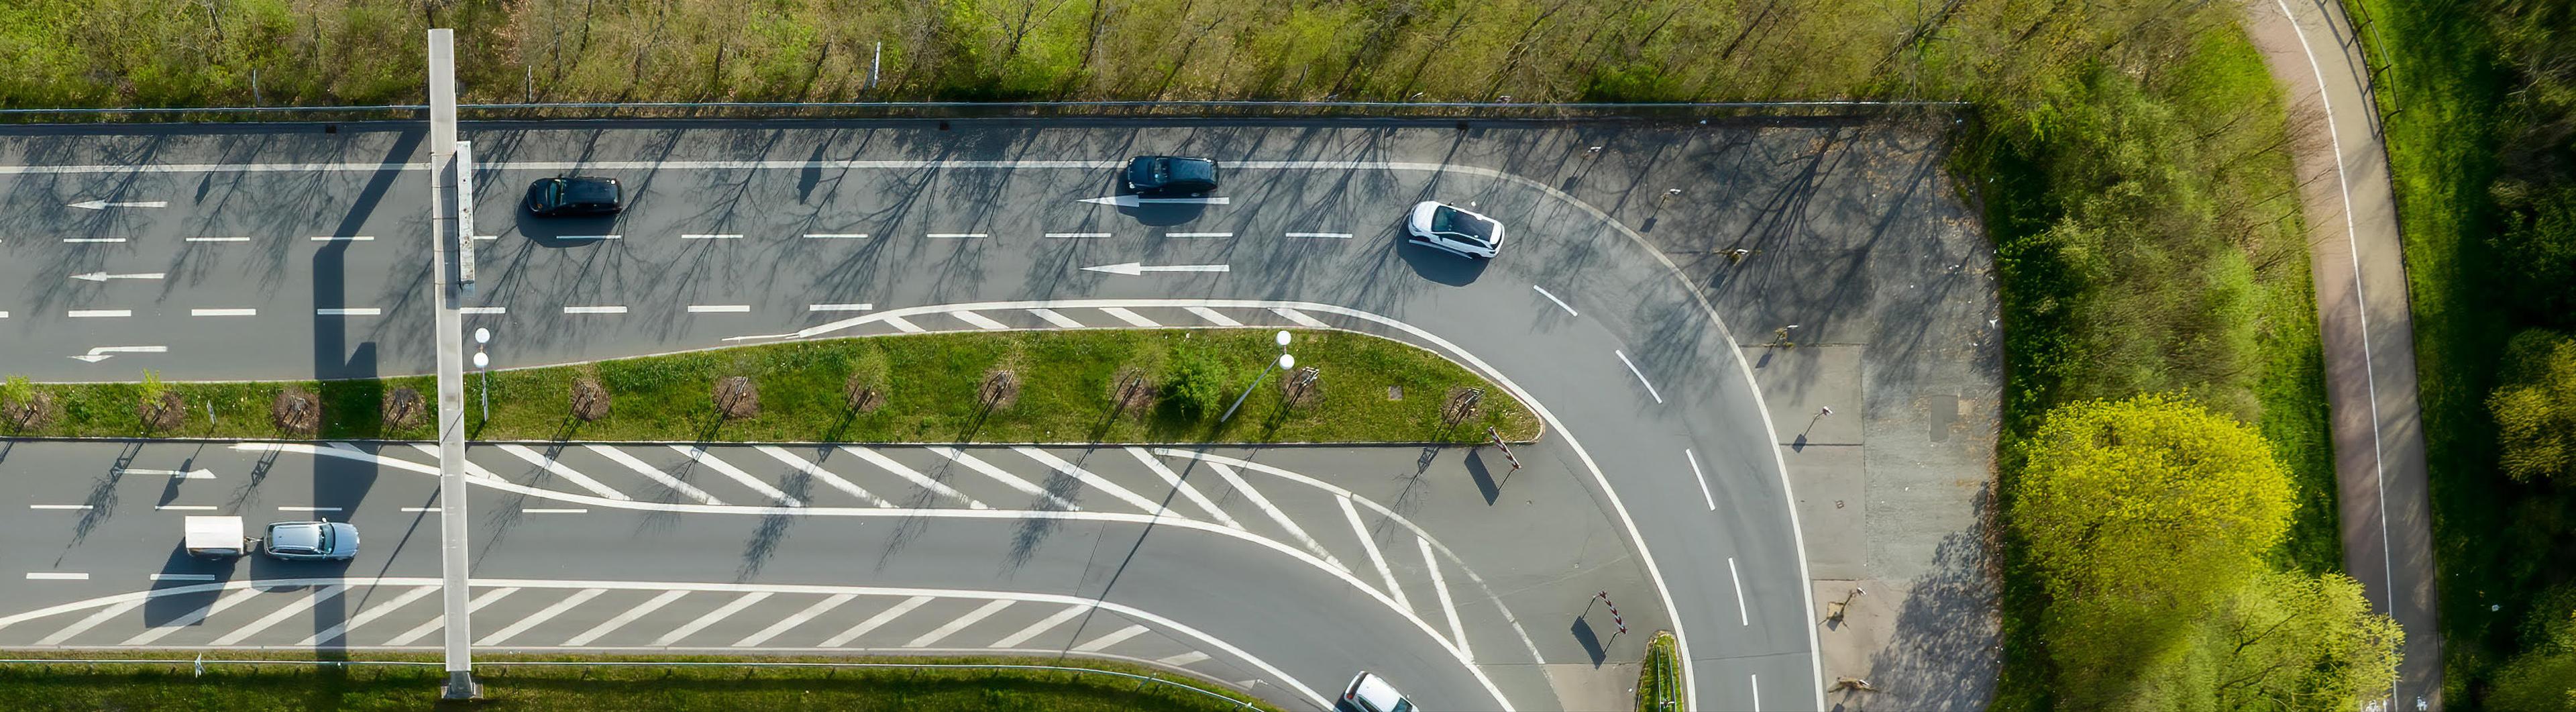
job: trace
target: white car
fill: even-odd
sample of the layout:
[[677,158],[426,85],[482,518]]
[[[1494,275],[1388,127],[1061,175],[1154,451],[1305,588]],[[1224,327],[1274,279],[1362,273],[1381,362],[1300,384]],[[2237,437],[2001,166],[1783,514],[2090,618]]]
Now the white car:
[[1384,679],[1369,672],[1361,672],[1352,682],[1336,706],[1336,711],[1345,710],[1352,712],[1416,712],[1416,707]]
[[1494,258],[1505,235],[1505,229],[1499,222],[1477,213],[1434,201],[1422,201],[1413,207],[1407,223],[1408,241],[1472,258]]

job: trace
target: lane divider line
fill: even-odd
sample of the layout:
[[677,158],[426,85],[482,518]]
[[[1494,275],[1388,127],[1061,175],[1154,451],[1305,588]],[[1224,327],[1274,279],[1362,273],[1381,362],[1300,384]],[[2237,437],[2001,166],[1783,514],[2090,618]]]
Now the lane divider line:
[[148,575],[148,580],[155,581],[212,581],[217,579],[213,574],[178,574],[156,573]]
[[1712,492],[1704,473],[1692,449],[1686,448],[1685,453],[1693,473],[1703,493],[1705,502],[1711,512],[1716,510]]
[[190,316],[209,317],[255,316],[257,310],[253,308],[192,308]]
[[712,234],[690,233],[681,235],[681,239],[692,240],[728,240],[743,239],[744,235],[740,234]]
[[1614,350],[1614,354],[1633,374],[1657,404],[1662,404],[1664,401],[1656,390],[1634,363],[1625,355],[1623,350]]
[[1741,577],[1734,557],[1728,557],[1728,563],[1731,577],[1733,582],[1739,609],[1740,625],[1749,626],[1749,615],[1748,608],[1741,585]]
[[807,233],[800,236],[804,239],[865,239],[870,236],[866,233]]
[[586,508],[524,508],[516,511],[531,514],[586,514],[590,510]]
[[689,305],[685,308],[688,313],[748,313],[752,310],[749,304],[732,304],[730,305]]
[[237,236],[221,237],[209,236],[207,237],[190,237],[184,238],[184,242],[215,243],[246,243],[251,241],[251,237],[243,236]]
[[61,242],[72,244],[88,244],[92,243],[109,244],[123,243],[127,242],[127,238],[117,237],[119,238],[64,238]]
[[277,509],[281,511],[294,512],[338,512],[343,511],[343,507],[309,506],[279,506]]
[[366,235],[350,235],[348,236],[314,236],[310,238],[311,241],[320,242],[345,242],[372,241],[376,238]]
[[1232,238],[1236,234],[1232,232],[1166,232],[1164,237],[1171,238]]
[[1531,286],[1539,294],[1558,306],[1571,316],[1579,316],[1579,313],[1566,302],[1542,287],[1534,284]]
[[84,504],[73,505],[53,504],[33,504],[29,505],[30,509],[39,510],[90,510],[94,509],[94,505]]
[[381,308],[317,308],[315,312],[317,316],[379,316],[382,312]]
[[555,236],[554,239],[565,240],[622,240],[622,234],[603,234],[601,235],[565,235]]
[[506,307],[494,306],[483,306],[479,307],[459,307],[460,314],[469,315],[501,315],[506,314]]
[[90,578],[90,574],[83,572],[29,572],[24,575],[27,580],[86,580]]
[[1289,238],[1316,238],[1339,239],[1349,239],[1354,236],[1350,233],[1318,232],[1288,232],[1284,235]]
[[603,306],[566,306],[562,308],[564,314],[624,314],[628,312],[628,307],[621,305],[607,305]]
[[1044,237],[1049,238],[1107,238],[1112,237],[1112,233],[1102,232],[1065,232],[1061,233],[1044,233]]
[[927,238],[942,239],[960,239],[983,238],[988,237],[988,233],[927,233]]
[[155,511],[216,511],[218,508],[212,505],[155,505]]
[[874,309],[873,304],[867,303],[840,303],[836,304],[810,304],[808,308],[809,312],[868,311]]
[[123,309],[90,309],[86,310],[71,310],[67,311],[69,318],[118,318],[131,316],[131,310]]

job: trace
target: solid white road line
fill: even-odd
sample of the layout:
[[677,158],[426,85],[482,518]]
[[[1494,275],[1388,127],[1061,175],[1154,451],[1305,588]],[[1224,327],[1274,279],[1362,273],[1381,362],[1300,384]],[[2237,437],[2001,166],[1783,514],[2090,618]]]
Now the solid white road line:
[[316,236],[310,237],[310,241],[321,242],[339,242],[372,241],[376,238],[372,236],[360,235],[354,235],[350,236]]
[[1143,448],[1130,446],[1125,449],[1171,487],[1179,491],[1183,497],[1209,513],[1217,521],[1235,530],[1244,530],[1243,526],[1220,508],[1217,504],[1188,483],[1170,468]]
[[405,605],[442,590],[440,584],[414,587],[386,602],[366,608],[350,619],[307,637],[295,645],[302,647],[311,647],[324,641],[342,638],[349,631],[383,617]]
[[1161,512],[1164,508],[1161,503],[1141,496],[1082,468],[1051,453],[1031,447],[1017,446],[1015,450],[1056,471],[1075,478],[1095,489],[1127,502],[1147,513]]
[[1187,652],[1157,659],[1156,662],[1164,665],[1176,667],[1185,666],[1210,659],[1210,655],[1197,651]]
[[927,233],[928,238],[951,239],[982,238],[989,236],[985,233]]
[[767,598],[774,593],[763,591],[754,591],[743,595],[677,628],[654,640],[650,645],[656,647],[670,646]]
[[497,446],[502,451],[517,457],[581,487],[613,500],[628,501],[630,497],[562,464],[549,456],[522,445],[505,443]]
[[494,241],[499,239],[500,235],[475,235],[472,239],[479,241]]
[[148,602],[150,599],[139,599],[105,607],[97,612],[38,640],[35,644],[39,646],[52,646],[74,637],[111,619],[128,613]]
[[216,506],[208,505],[155,505],[156,511],[214,511],[218,509]]
[[1096,638],[1089,642],[1071,648],[1071,652],[1080,652],[1085,653],[1096,652],[1118,643],[1123,642],[1147,631],[1146,627],[1140,624],[1132,624],[1127,627],[1111,633]]
[[529,514],[583,514],[588,512],[588,508],[523,508],[516,511]]
[[1435,555],[1428,539],[1417,535],[1416,540],[1426,568],[1430,575],[1432,585],[1456,646],[1472,660],[1472,653],[1458,612],[1445,581],[1440,561]]
[[176,631],[195,625],[214,614],[225,610],[261,593],[259,589],[246,587],[229,593],[206,605],[150,628],[127,639],[118,645],[133,646],[148,645]]
[[1348,239],[1353,235],[1349,233],[1315,232],[1286,232],[1285,236],[1291,238],[1315,238]]
[[1117,307],[1102,307],[1102,311],[1133,326],[1145,328],[1156,328],[1162,325],[1125,308]]
[[1047,501],[1063,511],[1081,511],[1081,508],[1066,500],[1051,493],[1039,486],[990,464],[972,455],[952,447],[938,446],[927,446],[926,449],[949,459],[1024,493]]
[[289,618],[312,608],[325,599],[340,595],[350,587],[346,584],[334,584],[314,590],[311,595],[294,598],[274,611],[209,642],[209,646],[228,646],[261,632]]
[[190,316],[211,317],[240,316],[256,316],[256,308],[192,308]]
[[933,600],[931,596],[916,595],[906,599],[883,611],[822,642],[819,647],[839,647]]
[[689,305],[685,308],[688,313],[749,313],[751,309],[750,305],[735,304],[737,305]]
[[1242,323],[1215,310],[1198,306],[1192,306],[1184,308],[1188,312],[1205,320],[1223,327],[1241,327]]
[[86,580],[90,578],[89,573],[79,572],[29,572],[24,575],[27,580]]
[[1229,485],[1293,536],[1310,552],[1337,570],[1349,574],[1350,569],[1335,558],[1283,511],[1278,508],[1240,477],[1230,466],[1215,462],[1204,462],[1208,467],[1218,473]]
[[617,240],[622,239],[622,234],[606,234],[602,235],[566,235],[556,236],[555,239],[566,240]]
[[374,316],[381,315],[381,308],[317,308],[315,312],[317,316]]
[[869,235],[865,233],[806,233],[801,236],[805,239],[865,239]]
[[1633,362],[1626,357],[1623,350],[1614,350],[1614,354],[1626,366],[1645,388],[1656,403],[1660,404],[1664,402],[1657,391]]
[[68,316],[72,318],[108,318],[127,317],[131,316],[131,310],[117,309],[93,309],[91,310],[68,310]]
[[605,588],[586,588],[578,591],[551,605],[487,635],[472,644],[479,646],[492,646],[503,642],[514,636],[564,613],[606,592]]
[[931,492],[966,503],[970,509],[992,509],[987,505],[975,500],[941,482],[871,449],[850,445],[845,445],[840,448],[862,458]]
[[763,495],[790,507],[800,507],[805,506],[801,500],[786,493],[715,456],[699,445],[671,445],[670,448],[683,454],[695,461]]
[[1083,328],[1082,324],[1051,309],[1043,308],[1035,308],[1025,310],[1041,319],[1058,328]]
[[593,444],[585,446],[596,453],[625,466],[683,495],[709,505],[722,504],[708,493],[674,477],[656,467],[614,447]]
[[1340,507],[1386,587],[1387,593],[1408,610],[1413,607],[1368,528],[1358,515],[1350,497],[1344,496],[1334,498]]
[[506,308],[497,306],[484,306],[480,307],[459,307],[460,314],[469,315],[501,315],[506,313]]
[[1231,232],[1167,232],[1164,237],[1171,238],[1231,238],[1235,234]]
[[212,574],[171,574],[158,573],[147,576],[150,581],[213,581],[216,577]]
[[923,333],[928,330],[900,317],[888,316],[883,321],[898,331],[904,333]]
[[102,243],[110,244],[127,242],[127,238],[64,238],[61,242],[75,244]]
[[1329,328],[1329,325],[1298,310],[1287,308],[1271,308],[1270,311],[1294,323],[1307,328]]
[[[443,613],[428,621],[387,641],[386,645],[393,646],[406,645],[443,628],[445,617]],[[504,587],[483,592],[469,602],[467,612],[469,616],[487,606],[520,590],[516,587]]]
[[437,507],[418,507],[406,506],[400,507],[398,511],[406,513],[437,513],[443,510]]
[[208,236],[210,237],[188,237],[183,239],[187,242],[218,243],[233,243],[237,242],[244,243],[252,241],[250,237],[242,236],[218,237]]
[[84,504],[73,505],[55,504],[34,504],[29,505],[30,509],[41,510],[89,510],[94,509],[94,505]]
[[560,647],[581,647],[679,599],[691,591],[682,589],[666,591],[594,627],[563,642]]
[[1747,604],[1742,590],[1740,574],[1738,571],[1736,561],[1732,556],[1727,559],[1734,587],[1739,609],[1740,625],[1749,626],[1749,616]]
[[1541,295],[1558,306],[1571,316],[1579,316],[1575,309],[1571,307],[1568,303],[1538,285],[1532,285],[1533,289]]
[[1084,605],[1069,605],[1056,613],[1029,625],[985,647],[996,649],[1008,649],[1017,647],[1028,640],[1046,632],[1094,608]]
[[875,495],[815,463],[776,446],[759,445],[755,449],[829,486],[852,495],[881,508],[893,508],[895,504]]
[[753,634],[734,643],[731,647],[750,647],[757,646],[782,633],[806,622],[848,601],[856,598],[858,594],[846,593],[839,593],[830,596]]
[[988,330],[1007,330],[1008,326],[1000,322],[972,311],[958,311],[949,313],[954,317],[977,327]]
[[625,314],[628,310],[627,306],[617,305],[608,305],[606,306],[566,306],[562,308],[563,313],[568,314]]
[[808,308],[810,312],[869,311],[873,309],[873,305],[869,303],[841,303],[837,304],[810,304]]
[[695,240],[736,239],[741,239],[745,236],[741,234],[706,234],[693,233],[680,235],[682,239]]
[[1695,478],[1703,493],[1705,503],[1710,511],[1715,511],[1715,506],[1712,492],[1702,469],[1696,458],[1695,453],[1692,449],[1686,448],[1685,453]]
[[1104,232],[1082,232],[1080,233],[1070,232],[1064,233],[1044,233],[1044,237],[1051,238],[1109,238],[1113,234]]
[[1012,599],[995,599],[939,627],[921,635],[905,643],[903,647],[912,648],[926,647],[935,643],[1014,604]]
[[334,512],[343,511],[343,508],[339,507],[307,506],[278,506],[279,511],[296,512]]

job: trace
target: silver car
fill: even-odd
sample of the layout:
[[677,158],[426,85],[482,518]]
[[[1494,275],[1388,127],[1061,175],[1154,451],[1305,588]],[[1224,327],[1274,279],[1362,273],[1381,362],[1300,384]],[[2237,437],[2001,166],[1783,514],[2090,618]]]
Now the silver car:
[[260,545],[261,552],[273,558],[289,560],[351,560],[358,553],[360,541],[358,531],[353,525],[343,522],[313,521],[271,523],[268,527],[266,536]]
[[1505,235],[1504,227],[1493,219],[1458,207],[1433,201],[1422,201],[1413,207],[1407,223],[1408,241],[1473,258],[1494,258]]
[[1368,672],[1361,672],[1354,679],[1336,704],[1336,712],[1416,712],[1415,706],[1382,677]]

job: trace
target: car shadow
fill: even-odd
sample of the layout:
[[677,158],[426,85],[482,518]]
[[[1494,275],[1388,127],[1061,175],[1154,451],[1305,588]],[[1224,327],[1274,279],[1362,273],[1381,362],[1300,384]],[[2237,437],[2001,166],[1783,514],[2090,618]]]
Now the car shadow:
[[1396,252],[1419,276],[1433,282],[1450,286],[1465,286],[1477,280],[1491,260],[1472,258],[1416,243],[1399,232],[1393,239],[1397,240]]
[[211,576],[212,580],[187,580],[168,578],[154,582],[151,590],[198,588],[203,590],[153,596],[147,599],[143,608],[143,622],[148,627],[166,626],[197,610],[210,606],[223,591],[223,584],[232,579],[242,557],[211,559],[190,556],[183,544],[174,548],[158,573],[182,576]]
[[571,216],[536,216],[522,206],[516,211],[518,215],[517,228],[519,234],[533,244],[540,247],[560,249],[596,245],[605,241],[601,236],[618,234],[619,215]]

